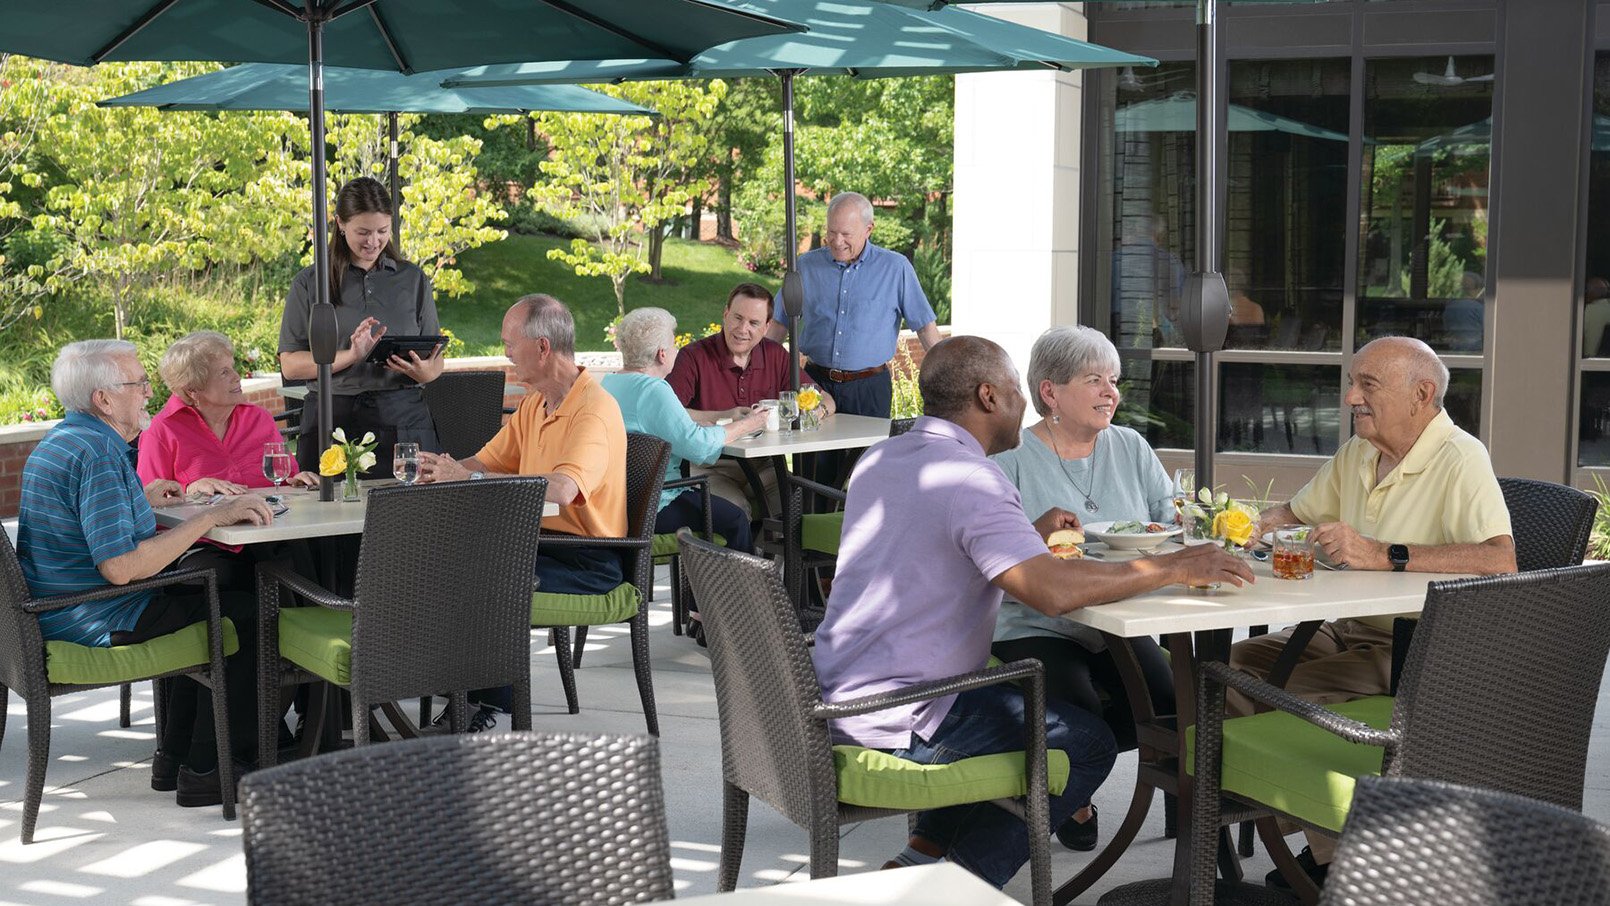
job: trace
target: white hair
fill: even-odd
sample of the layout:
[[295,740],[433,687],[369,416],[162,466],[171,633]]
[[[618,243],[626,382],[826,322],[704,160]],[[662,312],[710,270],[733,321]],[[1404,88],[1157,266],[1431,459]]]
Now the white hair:
[[205,330],[192,332],[174,343],[164,354],[158,368],[159,374],[171,390],[178,392],[199,390],[210,381],[216,363],[221,360],[232,366],[234,361],[234,348],[228,337],[216,331]]
[[1041,396],[1039,388],[1042,381],[1048,380],[1056,386],[1092,372],[1115,373],[1122,369],[1117,349],[1103,333],[1088,326],[1053,326],[1039,337],[1032,348],[1027,377],[1027,382],[1035,410],[1043,417],[1050,414],[1049,407]]
[[622,365],[626,368],[644,368],[652,365],[659,350],[671,347],[675,344],[676,320],[667,310],[653,307],[645,307],[632,310],[625,315],[616,329],[615,343],[622,356]]
[[112,390],[125,381],[125,374],[118,361],[126,357],[138,359],[137,349],[132,342],[110,339],[94,339],[71,343],[61,349],[53,364],[51,380],[53,390],[58,400],[67,411],[93,413],[93,394],[98,390]]
[[569,358],[575,358],[575,331],[573,318],[567,307],[560,301],[548,294],[537,293],[521,297],[515,304],[525,306],[523,332],[527,339],[548,339],[552,353]]
[[1434,385],[1433,405],[1440,410],[1443,406],[1450,379],[1450,371],[1428,344],[1416,338],[1403,336],[1386,336],[1375,339],[1360,349],[1354,356],[1360,356],[1373,347],[1395,349],[1402,358],[1403,369],[1411,387],[1422,381],[1431,381]]
[[830,220],[837,211],[844,207],[848,206],[861,217],[863,224],[869,225],[873,222],[874,210],[870,200],[864,195],[854,192],[842,192],[833,196],[827,207],[827,216]]

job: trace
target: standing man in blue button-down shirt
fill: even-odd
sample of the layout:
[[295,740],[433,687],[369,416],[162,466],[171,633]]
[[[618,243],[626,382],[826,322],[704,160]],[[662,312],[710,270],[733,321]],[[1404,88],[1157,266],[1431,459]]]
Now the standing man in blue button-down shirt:
[[[887,418],[891,415],[892,385],[889,362],[893,359],[902,322],[916,332],[926,351],[941,340],[934,312],[921,289],[911,263],[902,255],[868,242],[873,226],[873,207],[868,199],[857,192],[835,194],[828,206],[826,245],[798,257],[797,268],[804,281],[805,293],[799,350],[808,357],[807,371],[816,382],[833,397],[840,412]],[[769,335],[780,342],[787,336],[786,317],[781,296],[776,299]]]

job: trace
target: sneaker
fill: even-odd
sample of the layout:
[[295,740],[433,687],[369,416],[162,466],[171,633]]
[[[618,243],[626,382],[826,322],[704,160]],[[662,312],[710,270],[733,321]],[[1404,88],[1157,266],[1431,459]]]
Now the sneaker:
[[477,709],[470,719],[467,732],[473,734],[487,731],[497,727],[497,711],[484,705]]
[[1097,846],[1098,832],[1097,809],[1091,804],[1089,819],[1081,823],[1071,816],[1056,831],[1057,840],[1066,848],[1074,851],[1085,852],[1093,851]]
[[[1310,847],[1306,847],[1295,857],[1298,864],[1316,886],[1323,887],[1328,873],[1329,864],[1318,864],[1315,860]],[[1265,887],[1291,893],[1292,888],[1277,868],[1268,873],[1265,878]]]
[[[215,806],[222,804],[221,788],[217,769],[204,773],[195,772],[189,766],[181,766],[178,771],[176,781],[176,804],[184,808]],[[238,785],[240,778],[252,769],[251,765],[238,761],[234,763],[234,781]]]
[[151,785],[153,790],[161,792],[172,792],[177,789],[178,777],[180,769],[180,763],[178,758],[167,754],[160,747],[153,756],[151,772]]

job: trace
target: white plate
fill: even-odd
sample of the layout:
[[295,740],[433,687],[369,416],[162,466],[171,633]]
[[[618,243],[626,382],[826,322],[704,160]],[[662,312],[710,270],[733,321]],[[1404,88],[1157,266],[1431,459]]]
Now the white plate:
[[1115,523],[1111,521],[1084,524],[1082,529],[1088,539],[1102,542],[1111,548],[1119,550],[1144,550],[1153,549],[1182,534],[1183,530],[1180,526],[1171,526],[1167,532],[1145,533],[1129,533],[1113,534],[1105,531]]

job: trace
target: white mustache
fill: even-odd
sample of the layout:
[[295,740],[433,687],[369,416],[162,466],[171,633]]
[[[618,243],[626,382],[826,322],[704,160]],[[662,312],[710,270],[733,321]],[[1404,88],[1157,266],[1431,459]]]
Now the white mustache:
[[1368,407],[1360,406],[1351,407],[1353,415],[1373,416],[1373,411]]

